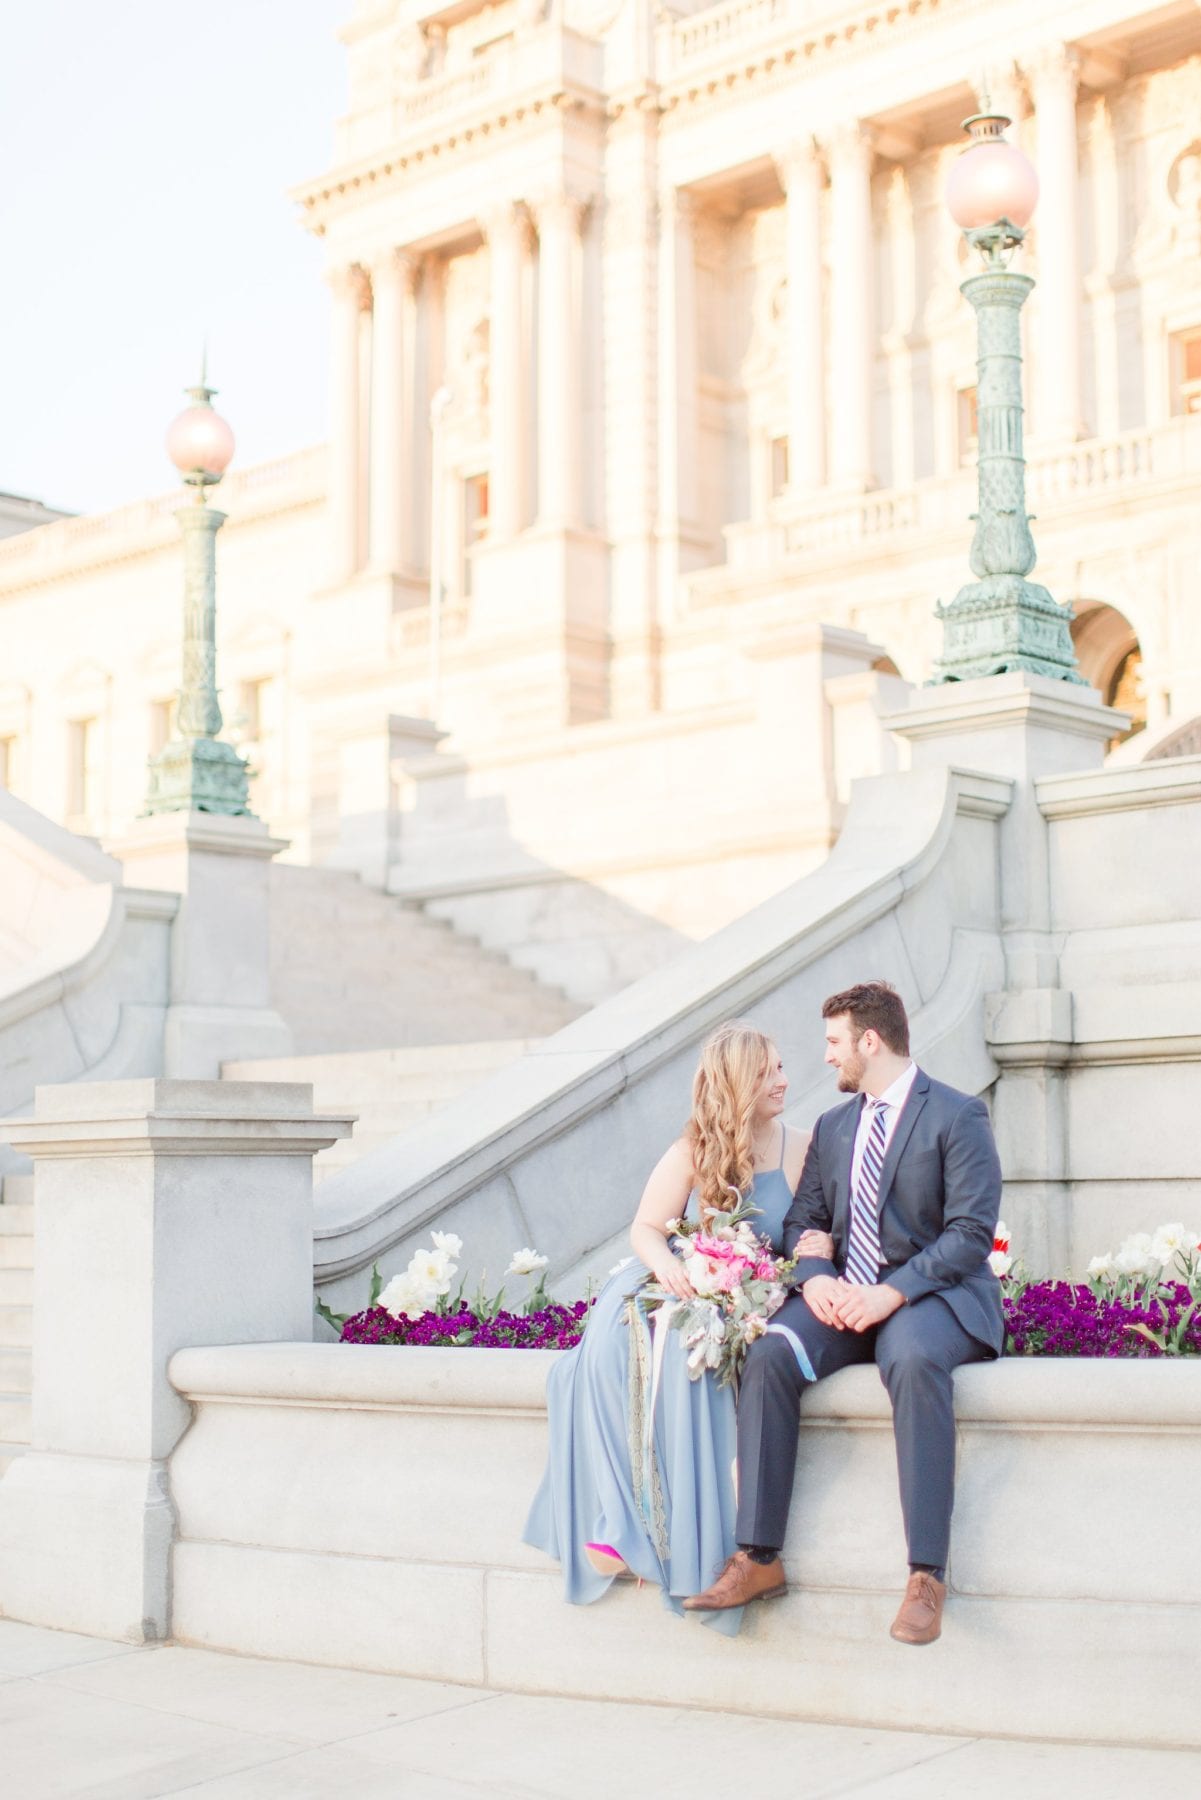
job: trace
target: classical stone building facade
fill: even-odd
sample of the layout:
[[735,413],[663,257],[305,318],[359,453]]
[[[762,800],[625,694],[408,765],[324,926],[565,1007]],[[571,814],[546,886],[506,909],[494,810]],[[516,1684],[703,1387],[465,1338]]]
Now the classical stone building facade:
[[[301,859],[339,862],[487,936],[557,980],[573,966],[583,1000],[609,990],[680,938],[700,936],[820,860],[838,832],[850,779],[894,765],[899,751],[879,722],[932,666],[936,605],[963,581],[973,495],[974,329],[957,286],[971,268],[942,200],[947,171],[986,87],[1038,167],[1043,195],[1022,258],[1039,283],[1025,315],[1029,481],[1042,580],[1074,608],[1083,671],[1143,729],[1112,753],[1122,760],[1194,746],[1201,705],[1201,625],[1192,598],[1201,546],[1201,7],[1087,0],[1048,13],[1024,0],[904,0],[899,5],[736,0],[695,8],[636,0],[359,0],[343,30],[351,88],[331,170],[296,190],[303,224],[322,238],[333,295],[331,443],[231,476],[220,490],[220,674],[229,724],[257,768],[254,803]],[[168,732],[177,665],[178,543],[171,496],[95,518],[61,520],[0,545],[0,742],[13,786],[51,816],[112,839],[141,808],[147,759]]]

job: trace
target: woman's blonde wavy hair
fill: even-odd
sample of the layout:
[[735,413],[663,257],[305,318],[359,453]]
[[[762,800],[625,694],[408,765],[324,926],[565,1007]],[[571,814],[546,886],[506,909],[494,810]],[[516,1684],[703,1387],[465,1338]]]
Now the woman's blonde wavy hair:
[[701,1219],[708,1214],[732,1211],[748,1193],[754,1175],[752,1135],[753,1117],[766,1074],[777,1053],[774,1043],[763,1032],[741,1021],[731,1021],[718,1026],[702,1046],[700,1061],[694,1078],[692,1113],[685,1133],[691,1149]]

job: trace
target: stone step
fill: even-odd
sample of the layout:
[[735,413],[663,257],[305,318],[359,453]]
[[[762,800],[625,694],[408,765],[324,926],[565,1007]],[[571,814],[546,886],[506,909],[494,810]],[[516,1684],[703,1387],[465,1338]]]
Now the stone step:
[[0,1444],[28,1444],[31,1432],[31,1398],[27,1395],[11,1395],[0,1392]]
[[31,1349],[27,1348],[0,1347],[0,1393],[12,1395],[26,1395],[31,1391],[32,1371]]
[[0,1347],[29,1348],[32,1344],[33,1319],[31,1305],[20,1305],[0,1304]]
[[28,1236],[32,1238],[34,1226],[34,1209],[32,1204],[9,1204],[6,1200],[0,1207],[0,1238]]
[[33,1269],[33,1234],[7,1234],[0,1237],[0,1269]]
[[328,1052],[290,1057],[233,1061],[222,1066],[224,1079],[305,1082],[314,1086],[314,1104],[319,1111],[347,1111],[358,1115],[353,1137],[338,1142],[315,1159],[314,1172],[317,1181],[390,1140],[488,1076],[532,1050],[540,1040],[514,1037],[448,1045],[444,1044],[355,1052]]
[[26,1443],[8,1443],[0,1442],[0,1479],[13,1462],[23,1455],[28,1447]]
[[32,1258],[28,1266],[17,1268],[7,1268],[0,1266],[0,1306],[31,1307],[33,1297],[33,1279]]
[[299,1052],[346,1051],[549,1035],[577,1017],[581,1009],[563,994],[447,922],[365,885],[352,873],[281,866],[272,871],[272,995],[274,1005],[291,1027]]

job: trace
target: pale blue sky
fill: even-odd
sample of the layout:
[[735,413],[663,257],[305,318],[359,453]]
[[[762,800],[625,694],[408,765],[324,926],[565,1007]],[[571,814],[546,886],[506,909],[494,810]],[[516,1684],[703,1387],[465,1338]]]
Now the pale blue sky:
[[318,243],[300,228],[285,189],[329,166],[334,121],[345,105],[345,52],[333,33],[351,8],[346,0],[26,0],[6,6],[0,45],[0,220],[0,488],[74,510],[94,511],[168,489],[174,477],[162,447],[165,426],[185,402],[179,390],[196,377],[202,337],[208,331],[211,378],[238,440],[237,466],[317,441],[325,434],[327,305]]

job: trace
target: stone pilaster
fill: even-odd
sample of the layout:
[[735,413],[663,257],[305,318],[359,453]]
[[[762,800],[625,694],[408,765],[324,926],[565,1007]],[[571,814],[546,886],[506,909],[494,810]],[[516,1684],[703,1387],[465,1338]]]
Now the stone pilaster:
[[872,449],[872,382],[875,359],[872,252],[871,177],[874,151],[871,134],[857,122],[833,133],[825,146],[831,181],[831,348],[832,428],[831,481],[847,489],[865,488],[874,481]]
[[0,1483],[0,1611],[6,1617],[137,1643],[170,1636],[170,1558],[175,1529],[167,1460],[191,1420],[189,1407],[168,1381],[168,1362],[175,1349],[198,1345],[312,1338],[312,1156],[348,1132],[350,1120],[313,1116],[311,1088],[303,1085],[146,1080],[39,1087],[34,1120],[6,1123],[6,1136],[34,1161],[37,1199],[32,1446]]
[[794,140],[776,159],[777,172],[786,196],[785,262],[787,286],[787,315],[789,486],[800,495],[820,485],[825,477],[825,349],[823,312],[820,198],[823,175],[819,154],[812,138]]

